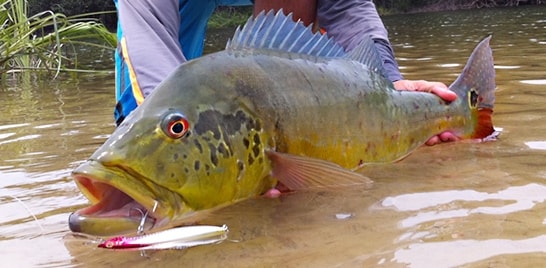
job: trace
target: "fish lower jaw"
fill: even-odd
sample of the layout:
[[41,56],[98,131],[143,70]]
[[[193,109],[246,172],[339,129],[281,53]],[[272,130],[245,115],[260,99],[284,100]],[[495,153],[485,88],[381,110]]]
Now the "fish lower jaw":
[[154,213],[153,208],[147,208],[130,196],[121,190],[108,184],[93,179],[83,175],[75,175],[74,178],[82,191],[94,204],[90,206],[83,208],[71,214],[69,218],[69,227],[71,231],[84,233],[92,235],[105,236],[134,233],[141,229],[147,230],[153,227],[163,219]]

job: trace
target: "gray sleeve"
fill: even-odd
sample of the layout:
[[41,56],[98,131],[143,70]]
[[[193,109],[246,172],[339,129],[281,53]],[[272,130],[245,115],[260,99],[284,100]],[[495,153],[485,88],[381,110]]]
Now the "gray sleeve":
[[403,79],[394,56],[393,50],[388,39],[388,33],[379,16],[373,1],[359,0],[318,0],[318,14],[319,26],[327,31],[327,34],[347,50],[351,50],[357,46],[366,36],[371,36],[382,59],[386,77],[394,82]]
[[144,97],[148,96],[157,85],[173,70],[179,65],[187,60],[182,52],[178,39],[178,32],[180,21],[180,16],[178,10],[179,5],[178,0],[163,0],[159,1],[153,0],[118,0],[118,11],[119,25],[122,29],[122,34],[126,44],[126,48],[124,60],[130,60],[132,70],[142,93]]

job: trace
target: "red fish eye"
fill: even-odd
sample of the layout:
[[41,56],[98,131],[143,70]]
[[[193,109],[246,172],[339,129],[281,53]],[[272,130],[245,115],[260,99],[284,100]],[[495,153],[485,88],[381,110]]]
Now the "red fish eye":
[[187,132],[188,128],[188,124],[187,120],[183,119],[178,120],[170,122],[167,131],[168,129],[168,134],[173,138],[179,138],[184,136]]
[[165,133],[168,136],[174,139],[178,139],[186,136],[189,130],[189,123],[187,119],[183,115],[179,113],[172,113],[165,116],[162,124],[162,128]]

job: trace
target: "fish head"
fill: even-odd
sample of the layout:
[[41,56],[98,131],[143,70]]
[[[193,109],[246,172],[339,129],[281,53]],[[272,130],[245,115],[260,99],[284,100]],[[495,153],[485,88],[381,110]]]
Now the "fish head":
[[[229,90],[223,87],[225,94],[211,94],[212,85],[208,86],[203,77],[196,82],[192,79],[184,79],[175,75],[174,82],[164,83],[121,123],[111,136],[92,156],[73,171],[72,176],[81,191],[93,205],[74,212],[69,218],[69,226],[72,231],[98,235],[124,234],[136,231],[138,227],[152,228],[179,223],[192,218],[194,214],[227,205],[242,199],[258,195],[275,185],[276,181],[269,176],[270,164],[264,152],[270,139],[261,122],[250,110],[230,96]],[[179,85],[185,85],[182,90]]]

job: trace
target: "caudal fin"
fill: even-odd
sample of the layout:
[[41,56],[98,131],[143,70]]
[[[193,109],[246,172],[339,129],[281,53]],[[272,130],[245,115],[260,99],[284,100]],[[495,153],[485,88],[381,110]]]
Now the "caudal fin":
[[494,130],[491,118],[495,100],[495,91],[496,87],[495,80],[495,72],[492,52],[489,43],[491,35],[480,42],[474,50],[462,72],[456,80],[451,84],[449,88],[454,91],[463,102],[468,104],[471,110],[474,127],[473,132],[469,138],[483,139],[494,133]]

